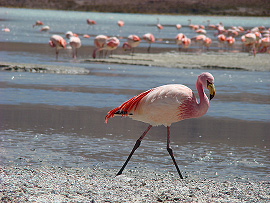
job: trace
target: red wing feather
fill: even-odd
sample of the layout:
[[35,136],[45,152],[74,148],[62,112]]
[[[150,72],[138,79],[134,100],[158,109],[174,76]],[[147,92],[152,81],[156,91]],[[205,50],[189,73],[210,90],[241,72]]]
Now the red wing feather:
[[116,112],[121,112],[122,116],[125,115],[125,116],[129,115],[130,111],[135,107],[134,111],[136,110],[137,106],[142,98],[143,98],[153,89],[150,89],[138,95],[133,97],[122,104],[118,107],[109,111],[105,117],[105,123],[112,117],[113,117]]

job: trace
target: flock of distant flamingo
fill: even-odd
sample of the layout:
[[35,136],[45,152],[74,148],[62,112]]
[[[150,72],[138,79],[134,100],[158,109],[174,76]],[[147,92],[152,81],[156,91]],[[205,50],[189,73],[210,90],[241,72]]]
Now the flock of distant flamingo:
[[[210,24],[209,20],[207,26],[201,25],[193,25],[189,19],[189,25],[190,29],[194,30],[197,36],[189,38],[183,33],[176,34],[175,41],[179,48],[179,50],[189,48],[192,42],[198,45],[202,48],[208,50],[211,45],[212,41],[211,37],[207,37],[207,30],[214,30],[218,31],[214,35],[218,42],[220,47],[225,47],[227,43],[228,49],[232,49],[236,41],[235,38],[241,34],[241,39],[244,49],[254,55],[259,52],[265,52],[270,53],[270,28],[267,29],[263,26],[255,27],[249,30],[244,30],[244,28],[240,26],[232,26],[226,30],[222,23],[216,25]],[[59,35],[52,35],[50,38],[49,45],[55,48],[56,52],[56,59],[58,58],[59,50],[63,48],[71,48],[73,58],[76,59],[77,55],[77,49],[81,47],[81,41],[77,34],[68,31],[65,35],[66,39],[69,40],[68,45],[64,38]],[[95,48],[91,57],[96,58],[96,53],[98,52],[100,58],[104,51],[106,51],[105,56],[106,56],[108,51],[114,51],[120,44],[118,37],[110,37],[103,35],[97,35],[94,40]],[[139,45],[141,40],[139,36],[135,35],[129,35],[126,42],[121,46],[125,50],[130,50],[133,54],[135,48]],[[156,42],[154,35],[150,33],[145,33],[142,37],[145,42],[149,44],[147,51],[150,52],[151,44]],[[38,20],[33,24],[33,28],[36,26],[42,26],[40,30],[42,33],[50,30],[50,26],[44,26],[43,22]],[[89,26],[97,25],[94,20],[87,19],[86,22]],[[160,31],[164,28],[160,23],[158,17],[156,27]],[[124,26],[124,20],[120,20],[116,23],[120,28]],[[10,29],[5,27],[1,30],[4,32],[10,32]],[[182,29],[182,25],[176,24],[176,29],[178,30]],[[84,38],[90,38],[90,36],[85,33]]]

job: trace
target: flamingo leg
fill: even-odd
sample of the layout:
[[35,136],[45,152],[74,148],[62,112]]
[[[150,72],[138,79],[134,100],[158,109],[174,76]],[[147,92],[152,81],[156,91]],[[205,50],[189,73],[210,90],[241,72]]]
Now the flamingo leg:
[[148,127],[136,142],[130,154],[125,162],[122,167],[117,174],[117,175],[121,175],[126,166],[131,158],[136,149],[140,146],[141,141],[150,129],[151,129],[152,125],[149,125]]
[[172,159],[178,173],[181,179],[183,179],[183,177],[178,166],[174,157],[173,152],[170,146],[170,128],[171,127],[167,126],[167,150],[169,153]]

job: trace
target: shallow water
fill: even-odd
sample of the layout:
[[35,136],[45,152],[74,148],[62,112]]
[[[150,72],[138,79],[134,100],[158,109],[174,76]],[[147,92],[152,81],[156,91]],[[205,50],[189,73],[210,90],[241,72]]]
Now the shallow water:
[[[71,75],[18,72],[0,72],[0,105],[12,105],[20,110],[15,114],[13,110],[7,111],[9,115],[1,113],[0,146],[0,165],[55,165],[67,167],[86,167],[99,166],[105,168],[119,169],[129,153],[135,141],[146,126],[128,120],[124,120],[109,121],[118,125],[104,124],[104,115],[92,115],[82,116],[76,109],[81,107],[88,108],[102,108],[109,109],[117,106],[131,97],[150,88],[169,83],[179,83],[187,85],[196,92],[195,84],[198,75],[204,71],[210,71],[215,76],[216,96],[210,103],[206,118],[219,121],[219,125],[211,127],[211,123],[199,121],[195,121],[186,127],[187,123],[176,124],[172,134],[182,134],[178,137],[172,138],[172,147],[181,170],[188,174],[200,174],[205,177],[218,178],[240,178],[269,179],[269,148],[268,129],[270,118],[270,72],[256,72],[223,70],[195,70],[145,66],[101,64],[80,62],[61,57],[59,61],[45,57],[37,50],[36,52],[18,51],[1,51],[1,60],[9,62],[44,64],[78,67],[82,67],[91,71],[86,75]],[[0,42],[21,42],[29,44],[47,44],[50,36],[54,34],[63,34],[70,29],[80,35],[85,34],[95,35],[100,34],[114,35],[126,37],[130,34],[136,34],[140,36],[147,32],[151,32],[157,36],[166,40],[155,44],[156,47],[170,46],[176,48],[173,39],[178,32],[174,26],[177,22],[185,26],[180,30],[191,38],[194,33],[187,27],[188,19],[192,19],[192,23],[207,24],[208,19],[214,24],[221,22],[226,26],[239,25],[249,28],[264,24],[269,27],[270,18],[225,17],[197,16],[169,16],[118,14],[103,14],[99,13],[0,8],[1,27],[7,26],[11,29],[11,33],[1,33]],[[133,157],[127,169],[134,169],[144,167],[176,173],[166,149],[165,129],[160,127],[149,134]],[[51,29],[49,33],[41,33],[38,28],[31,28],[35,20],[41,20],[46,24],[50,25]],[[157,16],[166,28],[159,33],[155,26]],[[98,24],[94,27],[88,28],[86,22],[87,18],[96,20]],[[127,23],[120,31],[116,24],[118,19],[122,19]],[[65,112],[59,113],[60,109],[71,109],[75,116],[66,116]],[[93,37],[89,39],[82,39],[83,45],[92,45]],[[52,112],[46,110],[41,114],[43,106],[55,108]],[[24,111],[24,105],[30,105],[30,110]],[[230,123],[226,123],[223,119],[228,119]],[[97,117],[95,122],[90,117]],[[195,129],[204,128],[203,132]],[[209,35],[213,35],[214,31],[210,31]],[[140,46],[148,46],[142,42]],[[3,116],[9,117],[7,122]]]

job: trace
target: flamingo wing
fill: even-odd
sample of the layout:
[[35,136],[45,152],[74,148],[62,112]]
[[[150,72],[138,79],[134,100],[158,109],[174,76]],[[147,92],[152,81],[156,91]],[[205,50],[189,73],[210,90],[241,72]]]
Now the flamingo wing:
[[134,111],[135,110],[136,110],[137,105],[138,105],[142,98],[144,98],[148,93],[152,91],[152,89],[151,89],[144,92],[139,94],[139,95],[133,97],[122,104],[118,107],[109,111],[107,115],[105,117],[105,123],[107,123],[107,122],[110,118],[114,116],[114,114],[122,114],[120,115],[125,116],[129,115],[130,111],[135,107]]

